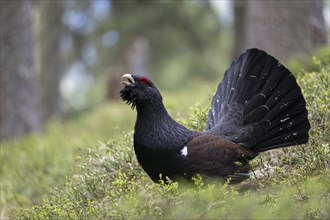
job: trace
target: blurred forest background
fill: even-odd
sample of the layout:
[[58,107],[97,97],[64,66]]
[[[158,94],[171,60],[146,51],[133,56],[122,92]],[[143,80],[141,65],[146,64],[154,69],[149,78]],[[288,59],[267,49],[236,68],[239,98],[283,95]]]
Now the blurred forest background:
[[162,90],[172,90],[188,84],[194,79],[201,79],[205,81],[218,80],[233,59],[247,48],[256,47],[263,49],[285,63],[290,59],[309,55],[319,48],[326,46],[328,42],[329,12],[329,1],[311,1],[174,1],[170,0],[154,1],[143,0],[111,1],[102,0],[28,1],[1,1],[1,110],[0,137],[1,141],[18,137],[31,132],[42,133],[50,119],[65,121],[87,110],[91,109],[106,100],[114,100],[119,98],[120,76],[126,73],[148,74],[159,86]]
[[[317,174],[326,178],[325,171],[329,165],[329,88],[329,45],[330,1],[314,0],[235,1],[215,0],[72,0],[32,1],[0,0],[0,52],[1,56],[0,71],[0,131],[1,219],[7,218],[10,211],[23,207],[39,206],[27,211],[20,210],[14,219],[83,219],[84,213],[91,211],[81,204],[96,203],[103,213],[109,214],[124,213],[121,217],[113,215],[109,219],[127,218],[127,214],[136,210],[122,203],[122,197],[126,197],[128,190],[133,189],[147,197],[141,200],[159,205],[164,197],[172,201],[182,201],[150,182],[136,162],[131,140],[135,114],[127,105],[119,100],[120,78],[125,73],[146,74],[156,83],[163,96],[166,108],[173,117],[193,129],[202,129],[212,94],[222,78],[223,74],[237,56],[248,48],[257,47],[276,57],[297,76],[304,75],[298,79],[307,101],[312,127],[310,144],[305,152],[293,147],[292,159],[276,158],[289,166],[294,172],[283,172],[286,176],[280,176],[280,180],[287,179],[299,182],[301,177],[308,178]],[[275,187],[280,186],[276,176],[265,182],[266,189],[277,194]],[[302,204],[298,202],[283,203],[290,217],[296,206],[300,208]],[[251,199],[257,199],[256,194],[251,193],[250,197],[244,197],[250,214]],[[310,205],[309,201],[325,203],[318,197],[321,193],[310,193],[316,199],[307,200],[306,206]],[[292,182],[283,185],[283,194],[289,196],[287,189],[292,189]],[[195,206],[191,206],[191,210],[205,209],[203,200]],[[85,219],[95,219],[92,211]],[[318,181],[312,180],[311,185],[318,187]],[[122,179],[126,175],[132,179],[128,182]],[[272,200],[275,208],[280,206],[276,200]],[[266,158],[273,161],[275,157],[271,154]],[[146,210],[158,211],[151,205]],[[260,192],[261,199],[269,194]],[[262,205],[265,216],[270,216]],[[317,192],[326,192],[320,186]],[[183,214],[189,213],[183,205]],[[138,216],[132,219],[151,218]],[[280,165],[275,172],[282,171]],[[209,195],[223,195],[216,192]]]

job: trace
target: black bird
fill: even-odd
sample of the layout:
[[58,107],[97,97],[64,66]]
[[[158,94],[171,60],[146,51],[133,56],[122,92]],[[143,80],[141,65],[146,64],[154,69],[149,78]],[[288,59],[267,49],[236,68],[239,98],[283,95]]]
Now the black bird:
[[308,139],[308,133],[310,126],[307,116],[306,103],[300,89],[292,73],[273,57],[261,50],[255,49],[249,49],[235,60],[225,74],[212,100],[205,132],[192,131],[173,120],[164,107],[161,95],[154,83],[144,76],[126,74],[122,76],[125,87],[120,91],[121,98],[137,110],[137,116],[134,135],[134,149],[139,163],[154,182],[158,182],[161,176],[176,180],[177,177],[189,179],[197,174],[208,177],[218,177],[226,180],[230,178],[230,183],[237,183],[249,178],[249,161],[261,152],[277,148],[307,143]]

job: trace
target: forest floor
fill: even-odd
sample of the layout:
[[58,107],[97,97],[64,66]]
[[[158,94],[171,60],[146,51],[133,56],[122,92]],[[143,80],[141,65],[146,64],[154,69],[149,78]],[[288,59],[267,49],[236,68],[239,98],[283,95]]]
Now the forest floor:
[[[249,180],[237,185],[230,185],[216,181],[206,182],[200,178],[195,178],[195,186],[174,183],[168,184],[154,184],[137,163],[132,144],[132,131],[136,114],[122,102],[109,102],[99,105],[96,109],[84,113],[69,122],[63,124],[55,121],[50,122],[42,136],[32,135],[1,144],[1,218],[28,219],[107,219],[176,218],[229,219],[235,218],[246,219],[330,219],[330,213],[330,169],[330,128],[329,124],[330,112],[329,65],[321,65],[316,59],[317,71],[301,72],[296,76],[306,99],[311,124],[310,139],[308,144],[270,151],[259,155],[251,164],[254,172]],[[161,91],[168,111],[176,119],[191,129],[202,130],[205,126],[211,95],[218,83],[204,83],[194,81],[184,88],[180,88],[174,92]]]

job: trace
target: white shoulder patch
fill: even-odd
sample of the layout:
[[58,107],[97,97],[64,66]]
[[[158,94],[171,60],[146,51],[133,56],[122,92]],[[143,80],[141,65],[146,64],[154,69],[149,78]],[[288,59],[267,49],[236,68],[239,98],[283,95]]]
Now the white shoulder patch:
[[181,152],[183,156],[187,156],[188,155],[188,151],[187,146],[183,146],[185,147],[181,150]]

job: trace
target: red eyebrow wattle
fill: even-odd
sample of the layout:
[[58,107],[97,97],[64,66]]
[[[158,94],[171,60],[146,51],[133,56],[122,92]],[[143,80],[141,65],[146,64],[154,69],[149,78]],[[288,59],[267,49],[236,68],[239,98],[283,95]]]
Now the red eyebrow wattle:
[[145,84],[149,86],[150,84],[150,80],[146,77],[141,77],[140,80],[140,82],[144,82]]

